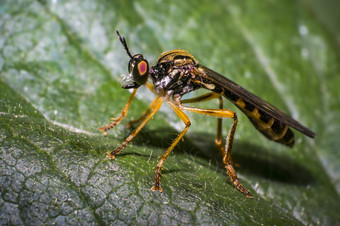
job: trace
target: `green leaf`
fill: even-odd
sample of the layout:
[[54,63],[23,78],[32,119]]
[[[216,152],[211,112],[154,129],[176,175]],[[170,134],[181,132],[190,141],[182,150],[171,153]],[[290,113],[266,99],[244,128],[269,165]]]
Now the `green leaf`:
[[[340,156],[338,135],[340,131],[339,60],[336,32],[325,28],[319,20],[313,4],[303,1],[290,2],[260,1],[155,1],[27,1],[2,1],[0,8],[0,185],[0,224],[225,224],[313,224],[334,225],[340,223]],[[185,125],[165,106],[122,153],[113,161],[106,159],[105,154],[117,147],[131,131],[124,127],[129,119],[135,119],[145,111],[154,97],[152,93],[142,87],[131,107],[128,118],[105,137],[96,129],[108,123],[110,118],[119,116],[130,94],[120,86],[119,75],[127,72],[128,57],[115,34],[117,28],[126,39],[132,54],[141,53],[153,64],[161,52],[172,49],[186,49],[195,56],[200,63],[223,74],[289,114],[316,132],[314,141],[296,132],[296,146],[292,149],[269,141],[254,129],[245,116],[226,101],[224,106],[236,111],[240,117],[232,155],[242,183],[254,196],[253,200],[247,199],[230,184],[219,155],[214,146],[216,119],[188,113],[193,124],[185,138],[168,158],[164,166],[163,193],[149,191],[153,184],[154,170],[160,156]],[[217,102],[199,104],[207,108],[217,108]],[[231,120],[224,120],[225,135]]]

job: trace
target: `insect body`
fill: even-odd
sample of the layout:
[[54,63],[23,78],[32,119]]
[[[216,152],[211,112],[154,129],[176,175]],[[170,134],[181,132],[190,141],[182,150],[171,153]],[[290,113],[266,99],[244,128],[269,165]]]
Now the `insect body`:
[[[268,138],[291,147],[294,145],[294,135],[290,127],[295,129],[308,136],[314,138],[315,134],[304,126],[273,106],[257,97],[232,81],[212,70],[199,64],[191,54],[183,50],[175,50],[164,52],[159,58],[156,65],[149,67],[148,63],[141,54],[131,55],[127,46],[125,39],[121,37],[117,30],[117,34],[121,42],[130,58],[129,67],[129,72],[133,79],[132,83],[122,87],[126,89],[134,89],[120,116],[111,120],[111,124],[99,129],[105,133],[116,126],[127,114],[131,102],[140,86],[144,85],[154,93],[156,97],[145,113],[139,119],[130,122],[130,125],[140,123],[119,147],[107,154],[107,158],[114,159],[140,131],[159,109],[165,100],[184,123],[185,127],[162,156],[156,168],[154,185],[151,189],[162,191],[160,179],[162,166],[167,157],[182,138],[188,130],[191,124],[190,120],[184,111],[188,111],[218,117],[217,136],[215,140],[218,149],[222,156],[227,173],[231,181],[237,189],[249,198],[253,198],[250,192],[240,183],[235,170],[231,163],[231,153],[233,140],[238,120],[235,112],[223,108],[223,96],[233,103],[246,114],[256,129]],[[205,109],[187,106],[183,104],[212,100],[210,99],[219,99],[219,109]],[[222,118],[233,118],[233,124],[229,130],[224,146],[222,140]],[[196,98],[182,100],[182,96],[199,88],[203,88],[211,91]],[[149,77],[153,84],[148,81]]]

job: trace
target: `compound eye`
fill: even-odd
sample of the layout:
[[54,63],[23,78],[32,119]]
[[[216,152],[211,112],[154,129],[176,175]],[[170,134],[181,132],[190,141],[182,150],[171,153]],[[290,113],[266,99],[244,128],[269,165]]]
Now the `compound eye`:
[[148,62],[145,60],[140,61],[137,65],[137,68],[139,76],[143,76],[148,73]]
[[139,54],[137,54],[133,56],[130,60],[128,66],[128,70],[130,74],[131,74],[134,69],[135,65],[140,61],[143,60],[143,55]]
[[133,71],[133,66],[134,62],[132,61],[135,59],[132,59],[134,58],[130,59],[128,66],[129,75],[130,73],[131,75],[132,69]]
[[148,79],[149,73],[149,66],[147,61],[140,55],[142,57],[134,58],[135,60],[131,65],[133,78],[136,83],[140,85],[141,85],[145,84]]

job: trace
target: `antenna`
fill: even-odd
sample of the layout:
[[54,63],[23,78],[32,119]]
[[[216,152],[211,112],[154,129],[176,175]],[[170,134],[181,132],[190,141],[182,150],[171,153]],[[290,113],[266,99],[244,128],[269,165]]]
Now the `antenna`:
[[123,46],[130,58],[133,58],[128,48],[126,41],[124,37],[121,37],[121,36],[118,30],[116,30],[117,36],[118,34],[119,39]]

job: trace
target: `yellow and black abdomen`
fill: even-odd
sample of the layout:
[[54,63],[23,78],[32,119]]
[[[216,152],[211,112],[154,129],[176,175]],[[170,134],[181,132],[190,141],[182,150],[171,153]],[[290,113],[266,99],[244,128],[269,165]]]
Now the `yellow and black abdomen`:
[[269,139],[288,146],[293,147],[294,143],[294,134],[290,128],[293,128],[310,137],[314,138],[315,133],[308,129],[298,122],[278,109],[251,93],[239,85],[229,79],[210,69],[202,65],[198,65],[197,73],[199,74],[203,86],[201,87],[222,95],[233,103],[246,114],[256,129]]
[[251,122],[255,127],[259,131],[265,136],[269,139],[274,141],[288,146],[293,148],[294,142],[294,134],[290,128],[284,123],[274,118],[265,112],[257,108],[252,104],[246,101],[234,94],[225,90],[221,94],[235,104],[242,112],[246,114]]

